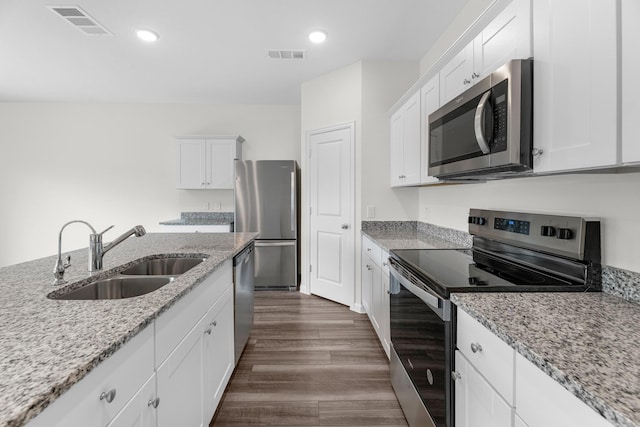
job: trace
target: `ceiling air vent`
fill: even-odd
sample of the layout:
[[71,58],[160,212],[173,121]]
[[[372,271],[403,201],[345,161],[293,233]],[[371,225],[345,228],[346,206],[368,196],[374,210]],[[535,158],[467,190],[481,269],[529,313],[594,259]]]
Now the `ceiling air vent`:
[[305,55],[305,50],[299,49],[281,49],[277,50],[269,50],[268,53],[269,58],[276,59],[289,59],[300,60],[305,59],[306,53]]
[[78,6],[48,6],[51,10],[64,19],[73,26],[88,35],[111,35],[112,33],[99,23],[92,17]]

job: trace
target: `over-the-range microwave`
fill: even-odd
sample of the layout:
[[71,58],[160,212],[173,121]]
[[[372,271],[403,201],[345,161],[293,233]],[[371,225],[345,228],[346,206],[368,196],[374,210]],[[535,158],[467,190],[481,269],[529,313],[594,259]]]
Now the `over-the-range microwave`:
[[447,180],[464,179],[481,179],[496,178],[531,171],[532,167],[533,111],[533,63],[531,59],[513,60],[502,66],[457,97],[429,115],[428,174]]

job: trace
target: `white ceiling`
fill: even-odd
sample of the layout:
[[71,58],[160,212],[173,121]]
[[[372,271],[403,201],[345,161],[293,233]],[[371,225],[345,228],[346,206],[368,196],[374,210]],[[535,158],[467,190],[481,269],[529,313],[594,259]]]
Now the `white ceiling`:
[[[165,102],[230,104],[299,104],[301,83],[360,60],[420,60],[468,0],[79,0],[75,3],[58,3],[54,0],[0,0],[0,101]],[[78,5],[114,34],[107,36],[90,36],[73,27],[46,6]],[[274,60],[267,57],[268,49],[306,49],[305,60]],[[154,44],[146,44],[136,39],[134,31],[138,26],[152,29],[160,34],[160,40]],[[330,36],[323,45],[313,45],[307,38],[308,31],[322,27]]]

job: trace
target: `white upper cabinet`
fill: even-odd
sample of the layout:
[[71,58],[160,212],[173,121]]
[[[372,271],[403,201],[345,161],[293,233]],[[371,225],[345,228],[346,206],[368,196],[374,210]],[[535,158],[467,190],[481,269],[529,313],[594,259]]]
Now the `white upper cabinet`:
[[474,74],[473,69],[474,57],[473,42],[471,42],[460,51],[456,56],[443,66],[439,73],[440,83],[440,97],[442,105],[448,102],[471,86]]
[[241,159],[241,143],[245,140],[238,136],[212,136],[210,137],[200,137],[178,138],[176,142],[177,168],[176,187],[180,189],[234,189],[234,159]]
[[621,21],[622,82],[621,86],[622,92],[622,163],[635,163],[640,162],[640,135],[637,131],[637,122],[640,115],[640,71],[640,24],[640,2],[636,0],[622,0],[621,7]]
[[611,166],[619,163],[619,152],[617,148],[618,79],[617,52],[617,2],[610,0],[534,0],[533,4],[534,72],[534,153],[542,153],[534,156],[534,172],[548,172]]
[[513,0],[488,24],[452,59],[441,68],[440,75],[441,105],[445,104],[470,87],[475,83],[512,59],[525,59],[530,57],[532,52],[531,17],[531,0]]
[[532,56],[532,47],[531,0],[513,0],[476,36],[473,42],[474,50],[474,62],[472,78],[476,80],[483,78],[512,59],[525,59]]
[[439,75],[436,75],[423,86],[420,91],[421,101],[421,144],[422,142],[421,183],[424,184],[435,183],[439,182],[438,178],[429,176],[428,172],[429,160],[429,123],[428,116],[440,107],[440,86]]
[[420,183],[420,154],[421,144],[420,137],[421,133],[420,128],[420,93],[416,92],[391,118],[390,163],[390,176],[391,186],[399,186],[416,185]]

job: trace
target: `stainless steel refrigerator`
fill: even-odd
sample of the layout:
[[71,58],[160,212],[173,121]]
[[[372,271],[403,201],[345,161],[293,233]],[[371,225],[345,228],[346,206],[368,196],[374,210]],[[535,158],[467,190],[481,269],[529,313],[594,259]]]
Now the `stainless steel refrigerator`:
[[267,160],[245,161],[235,160],[235,230],[239,232],[259,232],[255,245],[255,275],[254,284],[256,290],[277,289],[297,290],[299,282],[299,169],[296,161],[284,160]]

